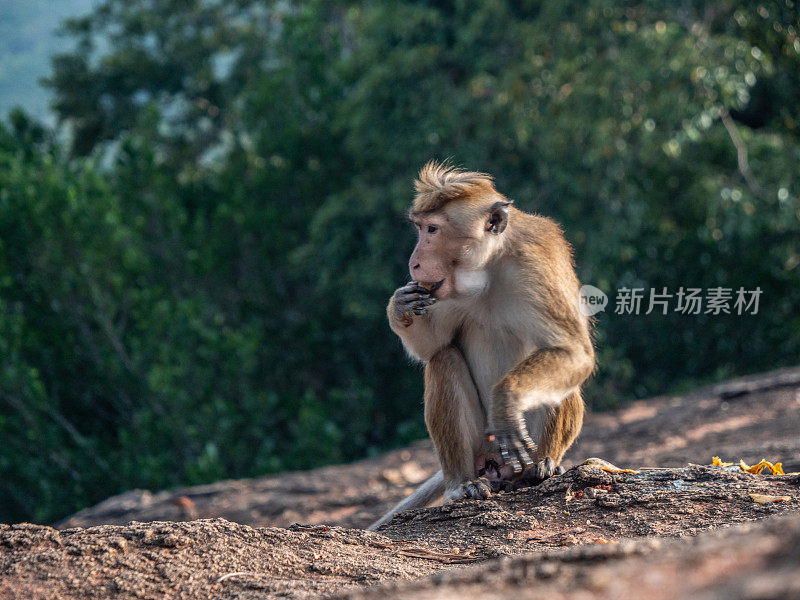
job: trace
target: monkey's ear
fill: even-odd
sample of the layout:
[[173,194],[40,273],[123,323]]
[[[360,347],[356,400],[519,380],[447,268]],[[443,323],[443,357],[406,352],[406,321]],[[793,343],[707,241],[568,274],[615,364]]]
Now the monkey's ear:
[[512,201],[498,201],[490,209],[486,230],[493,234],[500,234],[506,229],[508,222],[508,208]]

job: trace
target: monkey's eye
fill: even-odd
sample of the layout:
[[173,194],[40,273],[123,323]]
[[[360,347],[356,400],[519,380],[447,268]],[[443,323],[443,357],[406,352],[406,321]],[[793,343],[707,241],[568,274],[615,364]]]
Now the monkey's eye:
[[427,228],[428,233],[434,234],[438,229],[438,226],[434,225],[429,225]]

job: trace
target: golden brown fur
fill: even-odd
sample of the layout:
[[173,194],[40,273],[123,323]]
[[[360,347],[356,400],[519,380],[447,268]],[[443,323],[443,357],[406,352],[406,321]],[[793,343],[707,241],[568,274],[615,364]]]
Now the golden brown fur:
[[541,438],[537,452],[538,459],[541,460],[548,456],[552,458],[556,464],[560,463],[564,454],[577,437],[582,427],[584,414],[584,403],[580,390],[576,391],[564,398],[561,404],[554,408],[549,416],[543,437]]
[[459,350],[453,346],[448,346],[435,354],[427,364],[425,370],[425,421],[437,451],[443,470],[449,473],[456,473],[467,479],[474,475],[474,453],[479,449],[474,446],[474,440],[480,439],[485,427],[485,419],[475,419],[476,415],[483,414],[474,385],[463,386],[463,382],[471,382],[471,377]]
[[489,193],[494,191],[492,176],[482,173],[465,171],[433,161],[429,161],[422,169],[415,183],[416,194],[412,209],[414,213],[425,213],[439,210],[446,204],[452,201],[470,197],[482,192]]
[[[488,488],[475,479],[487,471],[502,479],[549,477],[581,429],[584,407],[579,388],[595,368],[589,321],[578,308],[579,282],[575,274],[571,250],[559,226],[548,218],[516,210],[504,196],[496,191],[491,177],[429,162],[420,172],[410,216],[419,231],[419,240],[408,264],[413,281],[397,290],[386,308],[390,324],[411,356],[425,363],[425,420],[443,470],[423,486],[416,501],[412,496],[394,510],[413,507],[439,489],[446,497],[485,497]],[[416,281],[428,283],[424,289]]]

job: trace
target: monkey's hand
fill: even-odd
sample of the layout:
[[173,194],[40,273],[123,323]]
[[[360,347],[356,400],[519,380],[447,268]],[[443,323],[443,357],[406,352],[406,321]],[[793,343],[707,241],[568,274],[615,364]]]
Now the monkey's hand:
[[404,286],[397,289],[394,293],[392,299],[392,316],[400,323],[406,327],[410,326],[413,320],[413,315],[423,315],[427,313],[427,308],[435,303],[436,299],[431,295],[430,291],[420,285],[415,281],[411,281]]
[[496,443],[501,457],[505,464],[510,465],[515,476],[535,465],[532,456],[538,447],[531,438],[527,430],[523,416],[520,414],[517,418],[494,421],[490,426],[488,434],[488,441]]

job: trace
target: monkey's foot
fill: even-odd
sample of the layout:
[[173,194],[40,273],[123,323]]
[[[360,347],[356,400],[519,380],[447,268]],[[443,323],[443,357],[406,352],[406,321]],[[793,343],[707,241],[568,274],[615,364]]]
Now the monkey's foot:
[[462,484],[461,489],[462,496],[465,498],[478,499],[488,499],[491,495],[491,484],[489,480],[483,477],[480,477],[476,479]]
[[523,486],[530,485],[536,485],[553,476],[561,475],[565,472],[564,468],[555,464],[554,460],[550,457],[546,457],[527,469],[525,471],[517,481],[517,483]]
[[492,480],[482,476],[473,480],[466,482],[460,486],[459,495],[464,498],[475,499],[479,500],[489,498],[494,493],[502,490],[509,489],[508,482]]

